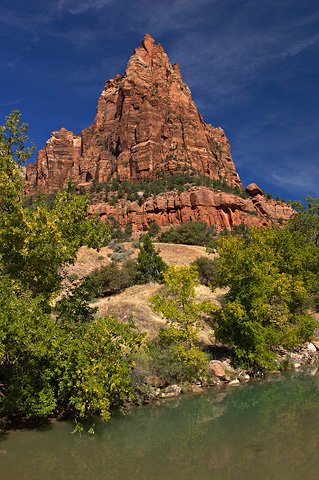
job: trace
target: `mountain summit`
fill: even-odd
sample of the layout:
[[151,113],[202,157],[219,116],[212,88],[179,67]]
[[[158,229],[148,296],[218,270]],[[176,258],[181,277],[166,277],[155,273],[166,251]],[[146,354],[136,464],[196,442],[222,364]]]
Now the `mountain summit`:
[[52,133],[44,148],[38,152],[37,161],[26,166],[27,194],[32,195],[36,194],[37,188],[49,194],[61,188],[71,175],[79,185],[93,181],[104,182],[114,178],[132,181],[148,177],[154,177],[159,173],[189,172],[198,175],[203,174],[213,179],[222,179],[231,186],[238,186],[242,191],[242,185],[232,160],[229,143],[222,129],[205,123],[192,100],[190,89],[183,81],[178,64],[171,65],[169,58],[160,44],[156,45],[154,40],[150,35],[146,34],[140,47],[136,48],[128,62],[125,74],[107,81],[98,101],[94,124],[76,135],[64,128]]

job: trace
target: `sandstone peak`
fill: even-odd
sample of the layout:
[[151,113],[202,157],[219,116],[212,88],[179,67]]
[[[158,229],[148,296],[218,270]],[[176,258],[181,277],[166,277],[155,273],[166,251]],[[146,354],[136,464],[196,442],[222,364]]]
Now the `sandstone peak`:
[[28,181],[27,192],[33,196],[39,188],[48,194],[63,186],[67,178],[71,175],[80,184],[92,181],[103,182],[116,178],[120,181],[127,180],[132,181],[148,177],[160,176],[164,172],[172,174],[179,172],[187,172],[195,175],[205,175],[212,179],[222,179],[228,184],[243,189],[231,156],[229,143],[222,129],[205,123],[192,100],[190,89],[183,81],[178,64],[171,65],[170,61],[162,46],[156,43],[150,35],[146,34],[140,47],[136,48],[129,61],[124,75],[118,75],[107,81],[98,101],[94,124],[76,135],[63,128],[57,132],[53,132],[50,140],[44,148],[38,152],[37,163],[27,165],[26,176]]
[[155,40],[148,34],[146,34],[142,42],[142,45],[148,53],[152,53],[151,52],[155,44]]

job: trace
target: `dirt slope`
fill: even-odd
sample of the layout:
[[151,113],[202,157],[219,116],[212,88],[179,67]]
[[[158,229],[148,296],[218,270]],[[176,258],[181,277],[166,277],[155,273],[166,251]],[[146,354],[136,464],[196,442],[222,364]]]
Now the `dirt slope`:
[[[152,311],[150,302],[150,298],[160,290],[161,286],[155,283],[144,285],[138,285],[130,287],[116,295],[110,297],[99,299],[93,304],[98,307],[98,315],[102,316],[114,314],[118,320],[125,321],[132,315],[137,325],[138,331],[147,333],[148,338],[154,338],[159,330],[165,323],[161,316]],[[160,250],[160,254],[165,262],[170,265],[174,264],[178,266],[188,266],[197,258],[204,255],[213,259],[213,255],[206,254],[205,247],[184,245],[162,244],[156,243],[155,247]],[[76,274],[80,278],[86,275],[95,268],[96,268],[111,261],[107,255],[113,251],[107,247],[103,247],[99,252],[86,247],[82,247],[79,252],[77,259],[74,265],[70,267],[69,274]],[[201,285],[196,289],[198,301],[211,300],[218,305],[220,297],[226,292],[221,289],[217,289],[213,294],[208,287]],[[200,343],[207,344],[211,343],[213,331],[204,321],[202,327],[199,337]],[[133,250],[132,258],[136,257],[139,250],[132,248],[131,243],[125,243],[126,248]]]

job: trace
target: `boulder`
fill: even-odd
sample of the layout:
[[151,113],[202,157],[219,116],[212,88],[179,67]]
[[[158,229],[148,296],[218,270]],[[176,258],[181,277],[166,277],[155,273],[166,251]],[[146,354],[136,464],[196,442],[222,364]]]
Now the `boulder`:
[[214,361],[214,363],[210,362],[208,369],[208,375],[214,375],[219,378],[219,379],[224,381],[227,380],[227,376],[225,371],[221,365],[220,362]]
[[250,196],[263,195],[263,191],[258,187],[256,183],[252,183],[248,185],[245,190]]
[[174,384],[169,386],[165,389],[165,392],[162,392],[160,395],[161,398],[165,398],[177,396],[180,394],[182,389],[181,386]]

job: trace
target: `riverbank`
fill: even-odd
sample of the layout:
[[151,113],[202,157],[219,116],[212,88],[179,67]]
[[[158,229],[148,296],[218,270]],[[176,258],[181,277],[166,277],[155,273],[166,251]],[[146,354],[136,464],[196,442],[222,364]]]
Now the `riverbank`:
[[[163,380],[159,384],[157,379],[153,377],[148,379],[149,392],[140,404],[148,405],[160,399],[175,397],[185,394],[194,393],[200,393],[215,386],[227,386],[232,387],[247,383],[252,379],[259,377],[265,377],[269,374],[280,373],[284,370],[297,371],[310,371],[313,376],[319,369],[319,338],[311,343],[305,343],[299,351],[289,352],[283,350],[278,358],[278,370],[272,371],[265,371],[236,369],[231,366],[230,352],[224,347],[215,348],[212,352],[212,356],[216,357],[209,364],[206,378],[192,384],[188,383],[178,384],[169,384]],[[54,417],[42,418],[22,418],[8,417],[0,412],[0,437],[13,431],[51,427],[54,422],[62,420],[75,420],[69,412],[65,412]],[[133,402],[125,406],[129,408],[137,404]]]
[[319,368],[319,339],[305,343],[300,349],[293,352],[289,352],[283,349],[275,362],[278,366],[278,370],[268,371],[263,371],[256,369],[236,369],[232,367],[229,351],[222,348],[220,354],[216,353],[216,358],[210,361],[206,378],[192,385],[176,385],[178,384],[168,385],[160,390],[157,385],[152,384],[152,398],[166,398],[176,396],[183,393],[198,392],[205,388],[221,385],[221,384],[233,386],[248,382],[253,378],[265,376],[270,373],[278,373],[284,370],[296,370],[312,368],[312,373],[316,373]]

